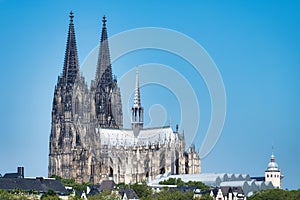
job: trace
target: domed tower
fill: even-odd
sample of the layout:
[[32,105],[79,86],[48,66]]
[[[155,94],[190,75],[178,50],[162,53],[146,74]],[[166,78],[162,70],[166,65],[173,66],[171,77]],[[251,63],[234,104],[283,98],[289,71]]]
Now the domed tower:
[[271,157],[271,158],[266,171],[265,172],[265,181],[268,182],[268,181],[272,182],[273,186],[276,188],[282,188],[281,181],[283,177],[277,163],[275,161],[275,157],[273,153],[273,151]]

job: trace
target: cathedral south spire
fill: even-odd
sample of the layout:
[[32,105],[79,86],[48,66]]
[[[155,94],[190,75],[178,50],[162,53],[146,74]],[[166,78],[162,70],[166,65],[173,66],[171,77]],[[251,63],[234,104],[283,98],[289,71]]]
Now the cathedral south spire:
[[103,25],[102,29],[100,45],[96,74],[96,78],[92,85],[92,93],[94,93],[95,105],[96,110],[95,114],[99,122],[100,127],[111,128],[118,128],[122,127],[123,121],[122,123],[123,117],[122,112],[121,97],[120,90],[117,83],[117,80],[113,79],[112,72],[112,67],[111,65],[109,48],[106,24],[107,21],[105,15],[102,20]]
[[79,68],[77,51],[75,33],[73,21],[74,16],[72,10],[69,15],[70,19],[67,42],[65,54],[63,72],[63,77],[66,83],[71,84],[73,84],[75,81],[79,72]]
[[112,75],[111,63],[110,58],[110,54],[109,49],[107,32],[106,23],[107,21],[105,16],[103,16],[102,23],[102,31],[98,59],[96,75],[96,80],[99,84],[99,81],[103,83],[104,82],[107,84],[112,84],[113,80]]
[[136,70],[136,84],[135,88],[134,103],[132,109],[132,123],[131,121],[133,132],[134,130],[134,135],[137,137],[139,133],[140,129],[144,128],[143,127],[143,108],[141,105],[140,94],[139,81],[139,77],[138,70]]

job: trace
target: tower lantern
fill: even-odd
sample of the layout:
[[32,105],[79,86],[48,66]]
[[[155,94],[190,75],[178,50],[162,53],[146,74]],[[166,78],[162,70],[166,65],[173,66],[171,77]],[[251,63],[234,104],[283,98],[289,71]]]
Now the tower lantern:
[[275,157],[273,151],[266,171],[265,172],[265,181],[268,182],[272,182],[273,186],[276,188],[282,188],[282,183],[283,175],[282,175],[277,163],[275,161]]

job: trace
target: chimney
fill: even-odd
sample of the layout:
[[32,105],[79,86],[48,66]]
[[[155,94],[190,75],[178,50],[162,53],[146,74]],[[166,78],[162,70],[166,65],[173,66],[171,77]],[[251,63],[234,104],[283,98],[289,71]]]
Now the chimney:
[[18,177],[20,178],[24,178],[24,167],[18,167],[17,169]]

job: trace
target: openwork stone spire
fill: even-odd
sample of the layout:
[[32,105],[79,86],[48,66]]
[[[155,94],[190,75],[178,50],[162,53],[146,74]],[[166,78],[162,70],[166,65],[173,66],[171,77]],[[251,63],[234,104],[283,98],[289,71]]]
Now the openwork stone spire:
[[66,47],[64,63],[63,72],[63,77],[68,84],[73,84],[75,81],[79,72],[79,68],[77,51],[75,33],[73,21],[74,16],[72,10],[70,13],[70,19],[68,35],[67,43]]
[[136,85],[135,90],[134,103],[132,109],[132,123],[131,121],[133,132],[134,130],[134,135],[137,137],[139,135],[139,131],[143,128],[143,110],[144,110],[142,106],[141,105],[140,97],[139,80],[138,69],[136,72]]
[[[106,23],[107,21],[105,16],[103,16],[103,21],[102,19],[103,24],[102,31],[100,47],[99,51],[97,67],[96,76],[96,81],[98,82],[102,79],[105,79],[107,84],[108,82],[112,83],[112,73],[110,57],[108,41]],[[103,78],[103,73],[105,77]]]
[[140,97],[140,93],[139,82],[138,70],[136,70],[136,84],[135,91],[134,102],[134,106],[132,107],[141,107]]

